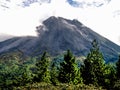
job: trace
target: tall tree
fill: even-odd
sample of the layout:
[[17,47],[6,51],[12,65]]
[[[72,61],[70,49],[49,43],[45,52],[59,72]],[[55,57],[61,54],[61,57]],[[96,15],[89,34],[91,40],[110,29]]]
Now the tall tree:
[[80,80],[82,80],[80,76],[80,72],[78,67],[75,61],[75,58],[69,49],[66,54],[64,56],[64,60],[60,65],[60,69],[58,77],[59,81],[63,83],[72,83],[76,84],[77,83],[82,81]]
[[40,60],[38,60],[38,62],[36,64],[37,71],[36,69],[37,72],[36,73],[35,81],[42,82],[49,82],[50,80],[50,73],[48,67],[49,69],[49,57],[48,57],[46,52],[44,52]]
[[119,54],[119,59],[117,63],[116,64],[117,77],[119,80],[120,78],[120,56]]
[[50,79],[53,85],[57,85],[58,83],[58,72],[59,74],[57,67],[54,62],[53,62],[51,66],[51,72],[50,70],[51,79]]
[[120,90],[120,56],[119,54],[119,58],[116,64],[116,80],[114,84],[114,90]]
[[107,63],[109,64],[106,64],[105,73],[106,73],[105,78],[105,83],[104,87],[109,90],[113,90],[114,84],[116,80],[116,75],[115,64],[111,63]]
[[104,72],[105,68],[105,64],[103,56],[99,49],[99,46],[97,41],[95,40],[93,40],[92,44],[92,48],[90,49],[90,53],[88,54],[86,60],[85,58],[84,64],[81,68],[82,74],[83,79],[85,84],[93,84],[97,86],[99,85],[103,85],[105,81],[104,78],[105,70]]

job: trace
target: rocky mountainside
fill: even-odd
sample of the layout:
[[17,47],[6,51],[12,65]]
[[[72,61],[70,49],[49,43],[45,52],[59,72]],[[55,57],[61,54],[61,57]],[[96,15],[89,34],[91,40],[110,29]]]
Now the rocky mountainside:
[[117,45],[109,40],[105,38],[93,31],[89,28],[84,25],[77,20],[69,20],[61,17],[57,17],[51,16],[53,17],[50,17],[44,21],[43,20],[43,25],[41,25],[37,27],[38,37],[17,37],[7,40],[3,42],[0,42],[0,53],[10,52],[13,51],[17,51],[17,50],[22,52],[26,55],[34,56],[42,53],[45,51],[49,52],[50,55],[54,56],[62,53],[69,49],[77,56],[86,56],[89,51],[89,50],[91,47],[91,43],[94,39],[98,40],[100,47],[101,52],[103,53],[105,58],[106,62],[112,61],[116,61],[118,57],[118,55],[120,51],[120,46]]

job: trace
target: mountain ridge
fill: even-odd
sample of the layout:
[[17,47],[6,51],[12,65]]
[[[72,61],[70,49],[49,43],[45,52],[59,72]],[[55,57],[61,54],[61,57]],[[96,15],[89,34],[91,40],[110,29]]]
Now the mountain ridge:
[[109,40],[105,38],[93,31],[89,28],[82,24],[82,23],[75,19],[71,20],[60,17],[50,16],[52,17],[50,17],[44,21],[43,20],[43,25],[38,26],[36,27],[38,35],[38,37],[18,37],[7,40],[3,42],[0,42],[0,53],[3,53],[16,50],[20,50],[21,51],[25,54],[30,56],[34,56],[42,54],[45,51],[47,51],[50,55],[55,56],[60,54],[69,49],[77,56],[86,56],[88,53],[91,47],[91,43],[94,39],[98,40],[100,47],[101,52],[103,53],[105,58],[106,62],[113,62],[117,60],[118,60],[118,56],[120,51],[120,46],[117,45]]

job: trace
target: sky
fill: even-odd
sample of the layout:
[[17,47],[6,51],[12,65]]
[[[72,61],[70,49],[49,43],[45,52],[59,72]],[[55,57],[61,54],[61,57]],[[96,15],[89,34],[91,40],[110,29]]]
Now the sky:
[[36,26],[39,26],[43,20],[44,20],[51,16],[58,16],[63,17],[69,19],[77,19],[86,26],[90,28],[94,31],[107,38],[119,45],[120,45],[120,35],[119,31],[120,27],[120,4],[119,6],[120,0],[0,0],[0,34],[4,34],[3,33],[7,34],[20,36],[23,35],[37,35],[35,29],[36,31]]

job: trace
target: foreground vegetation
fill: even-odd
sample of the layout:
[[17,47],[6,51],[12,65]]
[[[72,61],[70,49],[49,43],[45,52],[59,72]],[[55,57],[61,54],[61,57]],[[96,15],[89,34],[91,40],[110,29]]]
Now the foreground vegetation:
[[41,83],[36,83],[29,85],[31,84],[29,84],[25,86],[15,87],[12,89],[17,90],[15,89],[19,90],[17,89],[22,90],[106,90],[101,88],[103,87],[96,87],[93,85],[78,84],[77,85],[64,83],[65,84],[62,83],[58,85],[56,85],[56,86],[49,83],[45,83],[43,82]]
[[118,62],[115,64],[110,64],[112,63],[107,64],[105,63],[104,58],[101,52],[100,52],[98,43],[95,39],[92,43],[92,47],[86,58],[83,63],[79,62],[69,49],[64,55],[61,55],[57,57],[51,58],[45,51],[42,56],[35,57],[29,58],[31,57],[25,58],[21,58],[20,59],[19,54],[15,54],[15,53],[11,55],[3,55],[0,59],[0,90],[100,90],[104,89],[113,90],[120,90],[120,56]]

